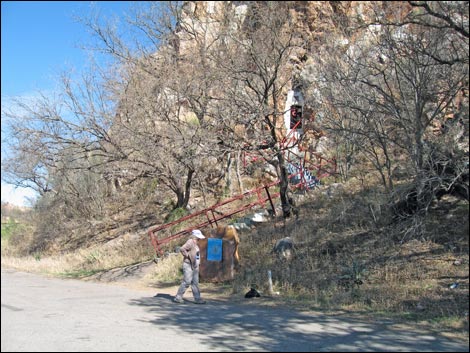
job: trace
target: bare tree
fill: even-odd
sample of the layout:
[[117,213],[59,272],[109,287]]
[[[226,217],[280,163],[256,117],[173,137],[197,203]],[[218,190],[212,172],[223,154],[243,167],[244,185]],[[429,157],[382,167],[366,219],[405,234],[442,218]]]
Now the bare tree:
[[172,68],[173,72],[166,85],[179,95],[181,104],[196,115],[206,139],[204,155],[215,157],[222,155],[227,157],[226,182],[230,186],[230,166],[233,154],[237,155],[243,150],[258,153],[267,161],[277,167],[281,182],[281,199],[286,216],[291,212],[287,195],[288,179],[284,157],[280,142],[283,136],[284,123],[283,118],[284,112],[280,109],[292,78],[290,74],[292,64],[288,61],[294,49],[298,47],[294,29],[289,21],[289,11],[290,7],[273,3],[255,3],[247,5],[237,6],[225,3],[212,4],[187,2],[178,13],[178,25],[176,29],[177,59]]
[[[113,162],[116,167],[108,166],[109,174],[129,180],[144,178],[155,178],[173,192],[176,196],[175,208],[186,207],[189,201],[194,177],[204,173],[204,169],[199,167],[214,149],[210,148],[211,140],[206,131],[205,112],[208,100],[207,89],[210,83],[204,70],[204,60],[200,51],[189,60],[183,58],[179,51],[182,3],[168,1],[167,3],[147,4],[142,8],[136,7],[134,16],[127,19],[132,31],[140,35],[126,42],[125,38],[130,37],[118,32],[116,28],[100,21],[99,17],[84,19],[85,23],[98,38],[98,44],[94,49],[110,55],[120,66],[120,75],[116,78],[112,77],[107,79],[111,90],[117,103],[117,114],[100,144],[101,148],[105,150],[107,163]],[[198,39],[193,35],[189,40]],[[190,115],[196,113],[195,119]]]
[[464,97],[468,91],[468,3],[420,2],[411,2],[407,8],[405,3],[374,3],[373,19],[362,22],[356,29],[363,32],[359,40],[348,39],[329,52],[329,58],[317,58],[324,64],[315,70],[318,75],[312,87],[322,92],[322,99],[312,103],[331,114],[325,114],[325,121],[332,132],[356,142],[359,151],[371,161],[381,176],[383,183],[389,190],[393,189],[392,169],[399,163],[403,163],[403,159],[399,160],[395,157],[405,154],[407,158],[409,175],[413,177],[416,191],[414,209],[425,212],[436,193],[430,190],[430,182],[435,179],[429,172],[430,159],[434,156],[430,147],[436,139],[432,132],[433,126],[442,124],[449,116],[464,120],[462,126],[468,125],[468,97]]
[[287,90],[292,88],[291,65],[289,60],[293,52],[300,45],[296,41],[295,30],[289,20],[289,5],[271,2],[267,3],[256,2],[246,5],[242,8],[227,8],[224,16],[226,26],[220,26],[217,50],[212,52],[211,59],[219,73],[221,83],[213,111],[219,128],[220,144],[228,149],[255,152],[266,161],[276,166],[281,183],[280,187],[281,201],[285,218],[290,215],[291,207],[288,196],[288,175],[281,141],[284,134],[283,105]]
[[[90,209],[83,200],[91,194],[85,190],[79,190],[78,183],[87,188],[84,183],[89,172],[97,172],[103,161],[104,151],[99,143],[106,135],[112,104],[103,97],[97,83],[87,77],[79,90],[72,93],[70,82],[64,78],[63,92],[55,97],[51,95],[39,94],[33,99],[16,99],[2,110],[2,116],[9,131],[10,152],[2,162],[2,178],[12,184],[35,189],[41,197],[49,193],[73,196],[81,196],[83,207],[77,207],[77,203],[71,202],[72,206],[82,211]],[[92,192],[96,197],[100,193]],[[96,187],[98,183],[90,182]]]

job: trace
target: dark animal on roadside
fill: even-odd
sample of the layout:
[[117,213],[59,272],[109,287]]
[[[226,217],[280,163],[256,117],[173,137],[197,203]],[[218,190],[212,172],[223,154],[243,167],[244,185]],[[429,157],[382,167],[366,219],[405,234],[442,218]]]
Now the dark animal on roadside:
[[252,288],[251,287],[250,291],[249,291],[245,294],[245,298],[250,298],[259,297],[261,296],[259,292],[256,289]]

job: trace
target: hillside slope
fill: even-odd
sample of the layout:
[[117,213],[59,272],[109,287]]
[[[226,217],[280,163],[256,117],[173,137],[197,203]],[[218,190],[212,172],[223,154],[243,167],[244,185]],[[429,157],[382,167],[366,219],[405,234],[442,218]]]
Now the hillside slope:
[[[469,244],[468,203],[449,196],[434,204],[423,224],[426,236],[416,240],[411,231],[416,225],[413,219],[400,222],[391,221],[390,212],[381,205],[383,196],[374,189],[366,190],[344,185],[332,184],[317,189],[305,195],[296,195],[300,218],[285,220],[276,218],[241,234],[240,252],[241,266],[233,281],[226,283],[204,283],[203,288],[209,293],[241,298],[251,286],[257,288],[264,297],[305,308],[328,310],[347,310],[355,312],[365,312],[419,322],[428,322],[442,329],[468,335],[469,289]],[[177,286],[181,278],[180,259],[177,254],[161,258],[157,264],[151,262],[153,250],[143,227],[129,234],[129,224],[135,224],[135,219],[121,214],[122,223],[115,230],[116,238],[109,242],[74,251],[69,254],[55,254],[38,258],[27,257],[17,258],[2,250],[2,266],[13,267],[24,270],[136,286],[167,288],[168,294]],[[279,257],[271,251],[277,240],[289,236],[295,245],[294,257],[288,259]],[[267,271],[272,273],[274,297],[269,294]]]

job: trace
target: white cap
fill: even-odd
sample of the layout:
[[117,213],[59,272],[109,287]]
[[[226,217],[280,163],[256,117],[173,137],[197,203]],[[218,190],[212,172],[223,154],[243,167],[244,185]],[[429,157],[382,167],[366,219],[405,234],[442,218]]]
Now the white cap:
[[200,230],[196,229],[192,231],[191,234],[192,235],[200,239],[204,239],[205,237]]

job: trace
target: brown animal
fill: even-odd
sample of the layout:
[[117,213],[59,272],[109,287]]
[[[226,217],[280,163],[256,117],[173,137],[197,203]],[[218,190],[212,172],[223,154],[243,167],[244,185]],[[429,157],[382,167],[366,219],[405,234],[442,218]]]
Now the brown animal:
[[238,233],[236,229],[233,225],[228,225],[226,226],[218,225],[214,233],[214,237],[232,242],[234,242],[235,246],[234,256],[235,264],[238,265],[240,260],[238,250],[238,244],[240,243],[240,239],[238,235]]

